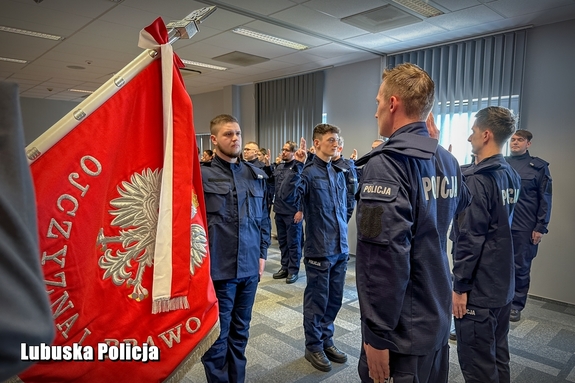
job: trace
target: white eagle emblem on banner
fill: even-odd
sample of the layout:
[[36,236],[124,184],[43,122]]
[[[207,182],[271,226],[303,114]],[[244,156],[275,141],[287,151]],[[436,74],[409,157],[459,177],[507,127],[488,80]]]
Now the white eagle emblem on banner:
[[[108,212],[115,217],[110,224],[120,228],[118,237],[105,237],[103,228],[100,229],[97,241],[104,253],[99,259],[98,263],[101,269],[105,270],[103,279],[110,278],[115,285],[120,286],[124,284],[135,287],[129,297],[139,302],[148,297],[148,289],[142,285],[143,274],[146,268],[153,264],[157,225],[162,171],[158,169],[154,170],[146,169],[140,174],[135,172],[130,178],[130,182],[124,181],[117,187],[120,197],[112,200],[109,204],[116,209]],[[190,273],[194,275],[196,267],[200,267],[207,254],[208,243],[205,230],[200,224],[191,224]],[[199,205],[197,195],[193,191],[191,219],[195,216]],[[123,250],[115,250],[108,248],[107,243],[121,243]],[[132,260],[138,263],[135,277],[132,278]]]

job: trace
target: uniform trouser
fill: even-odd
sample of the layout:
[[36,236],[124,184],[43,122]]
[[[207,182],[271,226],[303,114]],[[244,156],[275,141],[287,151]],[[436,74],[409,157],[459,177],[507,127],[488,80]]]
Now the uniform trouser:
[[289,215],[279,214],[275,213],[275,220],[277,232],[277,237],[281,253],[281,270],[287,270],[289,274],[296,274],[299,272],[302,250],[302,222],[294,223],[294,215]]
[[203,355],[202,361],[208,383],[223,382],[244,382],[246,365],[245,350],[248,342],[249,328],[258,282],[258,275],[251,277],[227,280],[214,281],[214,286],[219,305],[220,335],[210,349]]
[[[393,383],[447,383],[449,374],[449,345],[447,344],[437,350],[425,355],[408,355],[390,352],[390,358],[389,362],[390,368],[390,375],[394,378]],[[361,349],[358,370],[362,383],[373,383],[373,381],[369,376],[369,371],[365,351],[362,345]]]
[[512,309],[521,311],[525,306],[530,283],[530,271],[533,260],[537,253],[538,245],[534,245],[531,240],[532,238],[532,231],[512,231],[514,251],[515,273],[515,293],[512,304]]
[[304,258],[304,263],[306,270],[307,284],[304,293],[304,305],[303,309],[305,342],[306,349],[312,352],[317,352],[329,347],[333,346],[334,321],[341,307],[349,254],[345,253],[323,258]]
[[484,308],[467,305],[467,314],[460,319],[455,319],[457,342],[457,347],[460,366],[466,383],[510,383],[510,377],[508,337],[511,303],[499,308]]

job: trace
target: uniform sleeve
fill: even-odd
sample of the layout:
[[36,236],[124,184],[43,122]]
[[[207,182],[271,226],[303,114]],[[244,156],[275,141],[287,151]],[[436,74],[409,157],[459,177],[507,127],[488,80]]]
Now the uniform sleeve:
[[260,230],[260,258],[267,259],[267,251],[271,243],[271,224],[270,215],[268,209],[268,196],[269,190],[268,190],[266,181],[262,181],[262,186],[265,191],[264,197],[262,200],[263,205],[262,208],[262,215],[260,223],[261,232]]
[[360,302],[363,337],[365,342],[378,349],[396,350],[397,346],[390,340],[391,334],[397,327],[399,321],[410,276],[412,229],[415,217],[415,201],[405,186],[409,183],[400,169],[383,160],[384,166],[367,164],[364,169],[356,215],[358,238],[356,264],[356,279]]
[[465,177],[463,175],[460,189],[459,194],[459,199],[455,214],[459,214],[460,213],[466,208],[470,205],[472,198],[473,198],[465,181]]
[[547,166],[544,166],[544,171],[539,183],[538,193],[539,199],[539,207],[537,213],[537,223],[534,231],[545,234],[548,232],[547,226],[548,226],[550,219],[552,203],[552,181],[549,170]]
[[304,164],[296,161],[296,165],[294,168],[295,172],[294,176],[290,178],[289,182],[284,182],[285,186],[288,190],[292,190],[294,194],[294,207],[299,211],[303,211],[303,201],[307,192],[307,183],[304,176],[303,172]]
[[353,214],[355,206],[355,195],[357,191],[358,186],[357,171],[353,160],[348,160],[350,161],[346,161],[349,167],[349,170],[346,175],[346,182],[347,216],[347,222],[349,222]]
[[454,221],[454,225],[457,225],[457,234],[454,245],[454,258],[453,267],[454,285],[453,289],[456,291],[466,292],[471,290],[474,279],[475,273],[488,232],[491,219],[490,206],[492,202],[492,197],[490,191],[489,186],[484,184],[485,178],[476,176],[466,178],[466,183],[470,193],[473,197],[470,205],[459,214]]
[[21,342],[36,346],[42,343],[50,344],[54,336],[54,327],[43,275],[41,270],[36,217],[36,208],[32,182],[29,168],[24,151],[24,142],[19,107],[17,85],[0,82],[0,158],[3,164],[0,168],[0,251],[0,306],[2,310],[0,317],[0,381],[3,381],[29,367],[32,363],[22,361],[20,353]]

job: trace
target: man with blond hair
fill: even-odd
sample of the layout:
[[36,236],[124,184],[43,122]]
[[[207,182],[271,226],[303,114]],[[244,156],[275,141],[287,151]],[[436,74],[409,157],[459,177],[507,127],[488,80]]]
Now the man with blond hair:
[[383,382],[392,376],[395,380],[442,383],[448,381],[449,351],[448,339],[451,317],[451,279],[446,251],[447,231],[453,216],[469,203],[457,160],[429,136],[426,121],[434,103],[434,83],[427,73],[414,64],[402,64],[392,69],[386,69],[376,100],[378,104],[376,114],[379,135],[389,138],[356,162],[358,166],[365,164],[359,187],[356,217],[357,226],[356,279],[361,314],[362,346],[358,370],[362,382]]

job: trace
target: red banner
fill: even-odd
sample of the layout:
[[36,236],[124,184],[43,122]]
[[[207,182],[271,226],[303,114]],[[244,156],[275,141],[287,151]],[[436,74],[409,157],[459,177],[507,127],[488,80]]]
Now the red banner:
[[[56,329],[55,347],[23,345],[22,357],[39,362],[19,377],[26,382],[108,381],[149,382],[163,381],[183,363],[196,361],[217,337],[218,311],[210,276],[209,256],[203,195],[192,116],[192,105],[178,70],[173,67],[173,204],[171,213],[174,226],[172,234],[174,277],[183,271],[181,264],[189,265],[189,272],[184,272],[183,285],[189,308],[152,314],[152,287],[158,216],[164,214],[160,210],[161,184],[165,161],[161,66],[157,59],[31,165],[37,200],[41,259]],[[182,220],[187,220],[186,230],[175,229]]]

